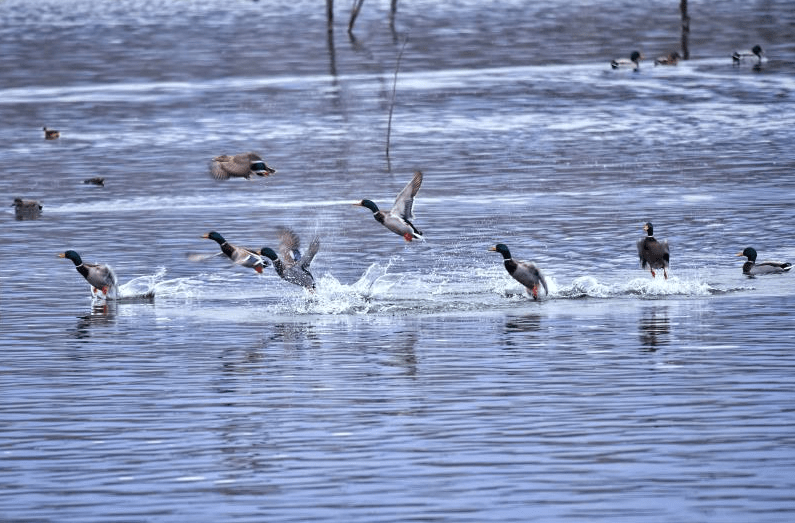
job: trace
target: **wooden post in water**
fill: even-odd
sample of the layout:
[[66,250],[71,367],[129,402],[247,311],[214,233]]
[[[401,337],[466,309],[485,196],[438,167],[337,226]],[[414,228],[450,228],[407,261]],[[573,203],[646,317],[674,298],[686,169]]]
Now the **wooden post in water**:
[[682,57],[685,61],[689,59],[689,43],[688,43],[690,27],[690,18],[687,11],[687,0],[680,0],[680,8],[682,24],[682,34],[681,38],[682,52]]

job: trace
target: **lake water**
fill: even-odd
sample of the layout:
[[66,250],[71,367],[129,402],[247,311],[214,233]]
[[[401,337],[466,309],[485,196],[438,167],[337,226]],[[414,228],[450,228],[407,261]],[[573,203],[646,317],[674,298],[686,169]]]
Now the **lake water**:
[[[0,521],[151,521],[643,521],[788,522],[795,519],[795,274],[746,279],[736,253],[751,245],[765,258],[794,261],[795,13],[787,0],[691,2],[690,60],[673,67],[653,67],[653,58],[680,48],[679,2],[405,1],[390,30],[388,2],[365,2],[351,40],[346,32],[349,3],[337,1],[332,35],[327,34],[324,1],[6,0],[0,4],[0,189],[8,205],[0,214],[0,329],[4,346],[0,375]],[[315,296],[280,280],[269,267],[261,276],[217,258],[192,263],[188,253],[214,253],[218,245],[200,237],[213,229],[242,246],[275,246],[279,226],[291,226],[307,242],[317,232],[323,244],[312,266],[319,287]],[[350,203],[369,197],[386,209],[417,168],[426,175],[414,209],[426,241],[407,244]],[[115,268],[125,297],[154,289],[155,301],[94,302],[72,263],[55,255],[69,249]],[[216,181],[207,172],[212,156],[256,150],[279,172],[268,179]],[[547,277],[550,294],[534,303],[505,271],[493,244],[507,243],[516,258],[535,261]],[[671,246],[670,278],[653,278],[638,265],[635,245],[647,220]],[[758,44],[766,50],[762,68],[732,67],[731,52]],[[41,219],[17,222],[11,203],[16,196],[43,202]],[[611,70],[608,63],[637,49],[646,55],[639,72]],[[405,42],[394,99],[389,162],[384,149],[396,60]],[[61,130],[60,140],[44,141],[42,126]],[[94,175],[106,178],[104,188],[82,183]]]

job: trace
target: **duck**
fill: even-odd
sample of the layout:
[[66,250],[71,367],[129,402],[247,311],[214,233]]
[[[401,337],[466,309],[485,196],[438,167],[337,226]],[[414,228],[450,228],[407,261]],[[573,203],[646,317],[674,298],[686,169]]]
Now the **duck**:
[[669,266],[669,248],[667,239],[661,242],[653,238],[653,226],[651,222],[646,222],[643,227],[647,235],[637,241],[637,248],[641,266],[644,270],[648,264],[652,277],[656,277],[654,269],[663,269],[664,279],[668,279],[667,270]]
[[792,268],[792,264],[787,262],[767,261],[756,263],[757,253],[755,249],[751,247],[746,247],[743,251],[737,254],[738,257],[746,257],[747,259],[743,266],[743,274],[752,277],[758,275],[775,274],[789,272]]
[[387,212],[379,210],[378,206],[373,201],[366,199],[361,200],[353,205],[365,207],[372,211],[374,219],[391,231],[403,237],[406,242],[410,242],[415,239],[423,240],[423,233],[416,228],[412,222],[414,218],[413,209],[414,199],[420,188],[423,178],[423,173],[419,170],[414,173],[413,177],[397,196],[391,210]]
[[15,209],[15,218],[18,220],[36,219],[40,217],[42,208],[42,204],[36,200],[27,200],[17,197],[12,205]]
[[94,177],[83,180],[83,184],[95,185],[96,186],[104,187],[104,177]]
[[304,255],[301,254],[299,236],[290,228],[281,228],[279,234],[280,242],[278,255],[274,250],[268,247],[263,247],[260,251],[261,255],[271,260],[277,274],[284,280],[290,283],[301,286],[313,293],[316,287],[314,278],[309,269],[311,263],[320,248],[320,240],[318,236],[314,237]]
[[732,54],[733,64],[738,65],[745,60],[745,58],[757,57],[757,65],[761,64],[762,56],[764,52],[760,45],[756,45],[750,50],[737,50]]
[[233,245],[227,242],[221,234],[215,231],[211,231],[201,237],[205,239],[211,239],[218,243],[221,248],[222,253],[224,254],[234,263],[245,267],[254,269],[258,274],[262,274],[264,268],[271,264],[266,260],[264,260],[260,254],[251,249],[246,248]]
[[252,175],[264,177],[274,174],[276,170],[268,166],[264,161],[261,156],[253,152],[248,152],[232,156],[228,155],[222,155],[213,158],[210,164],[210,170],[211,174],[215,179],[222,180],[227,180],[233,177],[240,177],[250,180]]
[[45,126],[44,128],[43,126],[44,135],[46,140],[54,140],[59,138],[61,133],[57,130],[51,129],[49,129]]
[[518,261],[513,260],[509,248],[504,244],[501,243],[489,248],[489,251],[498,252],[503,255],[505,268],[510,275],[527,289],[528,294],[532,295],[534,300],[538,300],[538,287],[540,283],[543,286],[545,295],[548,295],[548,288],[544,277],[536,266],[531,262]]
[[118,286],[116,276],[112,269],[108,265],[84,263],[78,253],[73,250],[68,250],[57,255],[58,257],[68,259],[72,261],[78,271],[92,287],[92,295],[96,297],[103,297],[114,296]]
[[654,64],[656,66],[660,65],[663,66],[676,66],[681,57],[678,52],[674,52],[665,56],[661,56],[655,59]]
[[639,62],[643,59],[643,55],[638,51],[633,51],[631,54],[629,59],[624,58],[612,60],[610,64],[612,69],[616,69],[632,67],[634,71],[639,71]]

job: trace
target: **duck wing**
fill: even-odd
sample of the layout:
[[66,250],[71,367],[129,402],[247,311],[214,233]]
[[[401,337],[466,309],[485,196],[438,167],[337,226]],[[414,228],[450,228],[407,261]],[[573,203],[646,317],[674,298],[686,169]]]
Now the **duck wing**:
[[413,208],[414,198],[419,190],[423,179],[423,173],[420,171],[416,171],[412,179],[401,191],[397,196],[394,204],[390,212],[390,214],[409,221],[414,219]]
[[647,264],[653,268],[669,267],[669,248],[667,240],[660,242],[653,238],[646,236],[637,241],[637,245],[639,258],[642,268],[646,268]]
[[232,177],[246,177],[250,176],[250,163],[247,158],[243,158],[239,155],[235,156],[224,155],[213,158],[211,163],[210,170],[213,177],[220,180],[226,180]]
[[516,268],[512,274],[511,272],[512,277],[527,288],[531,289],[535,287],[540,283],[543,287],[545,291],[545,294],[548,294],[548,288],[545,279],[539,270],[533,263],[525,262],[516,262]]
[[280,243],[279,246],[279,257],[286,268],[292,267],[302,259],[300,248],[300,238],[292,229],[284,227],[280,227],[278,231]]
[[83,266],[87,269],[87,273],[84,276],[88,283],[98,289],[102,289],[106,287],[112,288],[117,286],[117,281],[115,273],[108,265],[102,264],[97,264],[83,263]]
[[754,264],[750,271],[751,274],[771,274],[787,272],[791,270],[792,266],[790,263],[774,261],[766,261]]
[[319,236],[315,236],[310,244],[306,253],[301,259],[301,267],[307,270],[318,251],[320,246],[320,240]]

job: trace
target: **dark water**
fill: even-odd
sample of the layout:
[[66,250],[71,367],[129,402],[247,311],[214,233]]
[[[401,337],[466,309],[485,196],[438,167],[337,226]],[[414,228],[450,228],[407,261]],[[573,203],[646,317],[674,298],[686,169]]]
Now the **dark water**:
[[[653,58],[679,48],[679,2],[401,2],[392,32],[387,2],[365,2],[352,42],[345,31],[349,6],[338,3],[333,35],[327,38],[324,2],[69,1],[0,2],[0,187],[9,207],[0,216],[0,326],[4,347],[0,375],[0,519],[11,521],[792,521],[795,513],[794,275],[747,279],[735,254],[751,244],[763,258],[795,259],[792,239],[795,152],[795,15],[790,2],[691,2],[691,59],[675,68],[653,67]],[[270,269],[261,276],[215,259],[193,263],[185,255],[217,250],[202,234],[217,229],[233,242],[256,247],[275,244],[278,226],[323,238],[312,268],[319,285],[315,296],[279,280]],[[426,174],[414,211],[428,241],[406,245],[351,202],[368,197],[386,208],[417,168]],[[68,249],[115,267],[125,297],[154,289],[155,301],[92,302],[87,284],[58,253]],[[266,180],[215,182],[206,170],[210,157],[256,150],[279,172]],[[506,242],[519,259],[533,259],[547,275],[550,296],[532,303],[487,247]],[[635,244],[647,219],[671,245],[671,272],[667,282],[638,268]],[[766,50],[762,68],[731,67],[731,51],[759,44]],[[16,222],[11,205],[14,196],[42,200],[42,218]],[[395,61],[407,36],[396,92],[389,163],[384,152]],[[638,49],[647,57],[638,73],[610,70],[608,62]],[[43,140],[44,125],[62,131],[57,141]],[[81,183],[103,175],[105,188]]]

